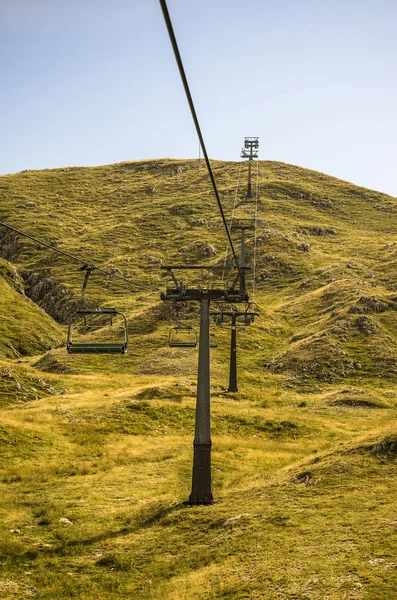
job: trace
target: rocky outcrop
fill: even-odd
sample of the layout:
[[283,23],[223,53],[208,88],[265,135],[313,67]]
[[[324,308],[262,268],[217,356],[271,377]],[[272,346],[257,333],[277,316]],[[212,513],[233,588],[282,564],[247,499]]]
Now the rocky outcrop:
[[68,322],[69,315],[79,308],[86,306],[81,299],[77,299],[74,293],[69,289],[51,278],[51,271],[48,269],[39,272],[31,271],[24,271],[22,275],[24,282],[25,293],[29,298],[39,306],[56,321],[64,324]]

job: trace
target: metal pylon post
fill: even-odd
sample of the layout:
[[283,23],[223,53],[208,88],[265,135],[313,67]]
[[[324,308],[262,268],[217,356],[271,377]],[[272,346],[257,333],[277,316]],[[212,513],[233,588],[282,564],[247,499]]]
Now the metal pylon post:
[[238,392],[237,381],[237,331],[236,322],[237,318],[236,314],[231,314],[231,334],[230,357],[230,362],[229,383],[228,392]]
[[196,409],[193,465],[191,493],[189,497],[189,505],[213,504],[211,468],[211,445],[212,447],[210,424],[210,301],[222,301],[229,305],[235,305],[243,302],[247,303],[249,299],[246,291],[241,292],[234,287],[204,288],[200,286],[196,288],[184,285],[172,272],[177,269],[194,270],[213,269],[213,267],[194,265],[162,265],[162,269],[167,271],[172,280],[172,284],[161,296],[161,300],[186,301],[200,302],[200,327]]
[[197,392],[194,449],[192,483],[192,490],[189,499],[189,504],[213,504],[211,469],[211,451],[210,410],[210,321],[209,309],[210,305],[208,290],[202,290],[201,301],[200,324],[199,350]]

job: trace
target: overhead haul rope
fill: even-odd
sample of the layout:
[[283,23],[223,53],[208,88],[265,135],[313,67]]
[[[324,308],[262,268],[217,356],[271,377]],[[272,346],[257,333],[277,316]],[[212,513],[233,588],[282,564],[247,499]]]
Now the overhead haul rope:
[[257,230],[258,212],[259,180],[259,161],[257,161],[256,185],[255,194],[255,207],[254,224],[255,222],[254,229],[254,241],[253,264],[253,280],[252,301],[254,304],[255,298],[256,276],[256,266],[257,244]]
[[[230,222],[230,226],[232,226],[234,218],[234,215],[237,203],[237,199],[239,191],[240,183],[240,179],[242,167],[242,161],[240,161],[238,174],[238,178],[234,197],[233,204],[232,212]],[[222,275],[222,282],[224,281],[228,255],[229,244],[227,242],[225,254],[224,265]]]
[[166,0],[159,0],[172,47],[182,81],[189,106],[195,126],[212,185],[218,205],[222,219],[228,239],[241,282],[243,283],[244,279],[239,264],[225,216],[213,173],[210,163],[199,123],[190,91],[175,35],[166,2]]
[[48,248],[73,260],[87,266],[92,270],[94,269],[113,279],[119,279],[127,282],[143,289],[152,290],[149,287],[141,284],[137,284],[129,279],[102,269],[94,264],[93,262],[86,259],[82,259],[71,254],[65,251],[61,250],[26,233],[3,222],[0,222],[0,226],[4,227],[18,234],[31,240],[40,245]]

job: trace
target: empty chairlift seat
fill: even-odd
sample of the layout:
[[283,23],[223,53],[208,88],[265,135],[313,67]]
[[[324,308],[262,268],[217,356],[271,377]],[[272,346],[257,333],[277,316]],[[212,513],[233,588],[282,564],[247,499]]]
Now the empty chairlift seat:
[[[169,347],[197,347],[198,343],[198,339],[196,330],[190,326],[176,326],[171,329],[169,333]],[[218,346],[217,339],[215,335],[211,333],[210,336],[210,348],[215,348]]]
[[[69,354],[125,354],[128,349],[128,334],[127,321],[124,314],[112,308],[102,308],[98,309],[82,309],[78,311],[70,318],[69,323],[67,343],[67,350]],[[85,335],[89,335],[89,341],[84,340]],[[109,338],[103,341],[106,332]],[[97,335],[98,339],[94,339]]]
[[210,334],[210,348],[217,348],[218,346],[217,338],[215,334],[211,333]]
[[189,326],[177,326],[172,328],[169,332],[169,347],[197,347],[197,332],[193,327]]

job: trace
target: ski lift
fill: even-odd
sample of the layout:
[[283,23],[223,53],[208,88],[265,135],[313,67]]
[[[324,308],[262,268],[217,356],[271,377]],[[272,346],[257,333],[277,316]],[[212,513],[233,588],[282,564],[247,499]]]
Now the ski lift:
[[196,330],[192,327],[187,325],[186,326],[178,325],[170,329],[169,334],[169,347],[197,347],[197,334]]
[[253,317],[252,313],[247,313],[247,312],[243,314],[236,317],[236,326],[240,326],[245,327],[251,325],[254,320],[254,315]]
[[218,347],[218,343],[216,335],[212,333],[210,333],[210,348],[216,348]]
[[[128,332],[126,316],[122,313],[113,308],[100,308],[98,309],[83,309],[76,311],[69,321],[67,343],[66,347],[69,354],[125,354],[128,349]],[[87,342],[80,339],[76,342],[75,340],[77,327],[81,319],[84,331],[101,329],[107,325],[115,329],[119,335],[115,336],[123,339],[120,341],[107,341]],[[118,315],[122,319],[115,319]],[[103,317],[109,319],[108,323]],[[112,322],[117,320],[117,325]]]
[[[197,337],[197,332],[193,327],[189,326],[176,326],[171,329],[169,333],[169,347],[197,347],[198,342]],[[215,334],[210,333],[210,348],[217,348],[218,344]]]
[[[69,321],[67,341],[66,347],[69,354],[125,354],[128,349],[128,330],[126,316],[122,313],[113,308],[82,308],[70,316]],[[107,326],[113,329],[113,339],[106,342],[99,341],[93,342],[86,342],[77,336],[104,328]],[[85,264],[79,270],[85,271],[85,275],[82,290],[82,302],[86,305],[86,290],[89,279],[96,266]],[[76,336],[78,339],[77,343],[75,340]]]
[[223,323],[224,323],[223,316],[221,313],[215,313],[213,316],[213,320],[216,326],[221,327],[222,327]]
[[[67,350],[69,354],[86,353],[116,353],[126,354],[128,347],[128,338],[127,323],[125,315],[114,309],[82,309],[75,312],[73,316],[69,321],[67,344]],[[81,332],[81,328],[86,333],[90,333],[90,330],[97,330],[102,329],[107,326],[114,327],[114,331],[118,334],[113,336],[113,339],[105,342],[100,341],[94,342],[90,342],[82,341],[80,337],[76,343],[75,339]],[[117,324],[113,325],[113,320],[118,314],[122,318],[117,320]],[[109,318],[109,322],[96,318],[105,316]],[[121,337],[121,340],[115,341]]]

